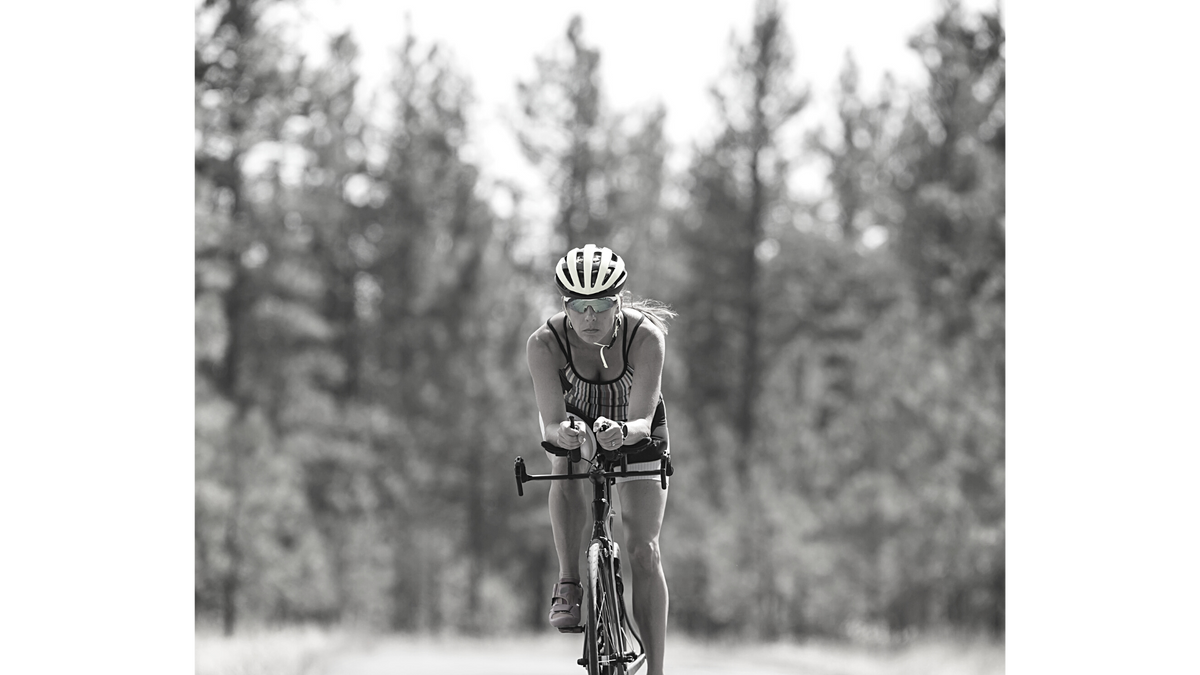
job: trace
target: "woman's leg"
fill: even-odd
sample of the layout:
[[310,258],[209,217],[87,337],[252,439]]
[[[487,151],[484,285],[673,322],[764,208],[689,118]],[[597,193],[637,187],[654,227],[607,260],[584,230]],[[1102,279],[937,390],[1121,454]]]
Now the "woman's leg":
[[[553,533],[553,537],[560,569],[560,578],[580,580],[579,559],[585,523],[588,518],[587,502],[582,485],[585,481],[551,481],[549,491],[549,510]],[[563,474],[567,472],[567,458],[550,455],[553,474]],[[582,471],[578,463],[573,470],[577,472]]]
[[[581,576],[579,570],[580,549],[585,532],[585,525],[590,522],[588,504],[584,489],[583,481],[552,481],[549,491],[549,509],[555,546],[559,564],[559,581],[570,580],[576,582],[575,586],[559,587],[556,583],[554,595],[566,599],[566,605],[574,604],[579,601],[569,599],[564,589],[575,588],[577,594],[571,597],[578,598],[582,593]],[[579,624],[579,620],[569,620],[561,614],[562,606],[553,604],[550,616],[552,625],[560,627]],[[551,472],[555,474],[567,474],[568,458],[547,454],[551,461]],[[582,457],[589,460],[593,454],[594,440],[589,431],[589,436],[580,448]],[[585,464],[579,463],[574,466],[574,472],[583,472]],[[581,613],[582,608],[577,606],[571,613]]]
[[659,480],[627,480],[618,484],[623,529],[625,536],[625,559],[632,571],[633,603],[633,615],[646,648],[648,670],[647,675],[662,675],[668,610],[668,590],[661,563],[659,536],[669,490],[662,490]]

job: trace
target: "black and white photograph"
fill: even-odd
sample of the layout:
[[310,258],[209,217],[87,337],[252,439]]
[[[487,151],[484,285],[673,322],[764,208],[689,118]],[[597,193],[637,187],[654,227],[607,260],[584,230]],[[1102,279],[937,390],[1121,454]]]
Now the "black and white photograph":
[[194,610],[196,675],[541,674],[1000,674],[1006,670],[1005,13],[995,0],[651,2],[459,2],[339,0],[198,0],[195,4],[195,359]]

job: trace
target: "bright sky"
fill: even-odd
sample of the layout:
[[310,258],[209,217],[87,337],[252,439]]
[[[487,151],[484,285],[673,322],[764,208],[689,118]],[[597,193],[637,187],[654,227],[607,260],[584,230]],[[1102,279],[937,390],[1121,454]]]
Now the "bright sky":
[[[325,35],[349,26],[362,48],[360,67],[368,90],[387,80],[394,51],[406,33],[406,14],[411,20],[414,34],[420,43],[438,42],[449,48],[458,67],[471,80],[477,101],[474,117],[475,157],[487,176],[515,179],[536,192],[540,178],[521,157],[508,121],[516,115],[516,81],[533,77],[535,55],[544,54],[564,38],[569,18],[578,12],[583,18],[583,40],[601,50],[601,84],[611,111],[642,110],[661,100],[667,107],[666,131],[673,148],[670,166],[681,168],[692,141],[707,138],[715,126],[716,113],[706,91],[731,60],[728,42],[731,31],[744,41],[752,24],[755,0],[704,2],[677,0],[608,0],[603,3],[578,0],[305,0],[303,6],[313,22],[305,40],[310,50],[321,54]],[[801,115],[796,126],[810,128],[830,119],[834,91],[846,51],[851,50],[860,68],[860,88],[869,95],[875,91],[885,71],[890,71],[902,83],[923,83],[923,68],[916,54],[906,46],[908,38],[934,18],[940,5],[939,0],[784,0],[786,23],[796,49],[795,74],[797,84],[809,85],[814,101]],[[994,8],[996,0],[962,0],[965,7],[976,10]],[[811,187],[821,181],[804,181]]]

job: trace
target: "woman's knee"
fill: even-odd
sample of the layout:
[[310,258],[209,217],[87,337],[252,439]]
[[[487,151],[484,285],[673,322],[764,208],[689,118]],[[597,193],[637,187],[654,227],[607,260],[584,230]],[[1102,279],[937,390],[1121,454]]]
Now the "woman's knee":
[[630,562],[637,568],[644,569],[653,569],[661,565],[661,555],[657,539],[643,539],[631,538],[627,543]]
[[549,495],[551,501],[563,501],[568,503],[573,507],[579,507],[586,501],[578,481],[555,481],[550,484]]
[[547,456],[550,461],[551,469],[551,473],[558,474],[565,473],[567,468],[568,458],[566,457],[554,455],[547,453]]

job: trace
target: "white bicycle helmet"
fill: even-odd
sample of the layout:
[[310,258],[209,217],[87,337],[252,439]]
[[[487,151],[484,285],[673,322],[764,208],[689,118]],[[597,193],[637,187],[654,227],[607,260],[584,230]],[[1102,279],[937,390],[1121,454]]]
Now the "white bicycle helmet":
[[556,265],[556,283],[559,290],[565,297],[578,298],[586,298],[617,295],[622,291],[628,276],[622,258],[608,248],[588,244],[581,248],[575,248],[568,252]]

